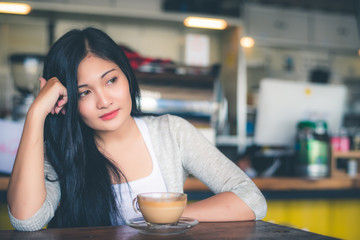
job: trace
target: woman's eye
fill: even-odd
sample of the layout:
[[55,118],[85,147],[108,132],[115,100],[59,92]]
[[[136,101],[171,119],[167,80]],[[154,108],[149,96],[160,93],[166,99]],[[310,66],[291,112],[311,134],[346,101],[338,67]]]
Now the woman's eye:
[[91,92],[88,90],[86,90],[84,91],[80,93],[79,92],[79,97],[83,97],[89,94]]
[[115,76],[114,78],[113,78],[108,81],[107,80],[107,85],[110,85],[114,83],[117,79]]

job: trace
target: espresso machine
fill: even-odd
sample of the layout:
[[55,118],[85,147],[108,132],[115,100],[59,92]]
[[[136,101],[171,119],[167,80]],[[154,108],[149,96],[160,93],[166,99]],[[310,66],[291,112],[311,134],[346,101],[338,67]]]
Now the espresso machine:
[[13,104],[12,119],[15,121],[23,121],[25,118],[28,110],[39,90],[39,86],[40,84],[39,79],[43,66],[44,56],[39,54],[11,54],[9,58],[11,74],[14,86],[16,91],[13,97]]

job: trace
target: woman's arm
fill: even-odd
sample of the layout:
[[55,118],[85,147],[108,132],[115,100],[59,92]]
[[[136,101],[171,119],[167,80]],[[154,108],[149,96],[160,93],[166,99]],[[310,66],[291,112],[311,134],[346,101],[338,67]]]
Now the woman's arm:
[[22,220],[26,219],[33,215],[41,206],[45,199],[46,195],[44,175],[44,161],[43,136],[44,120],[40,118],[34,109],[30,108],[25,121],[22,135],[15,162],[13,168],[8,188],[7,195],[9,207],[13,216]]
[[188,217],[196,219],[203,222],[230,221],[240,221],[255,220],[255,216],[253,212],[248,205],[232,192],[223,192],[209,198],[187,205],[183,213],[183,217]]
[[41,79],[41,90],[31,106],[28,112],[24,125],[23,131],[9,183],[7,195],[8,203],[12,216],[20,220],[28,219],[38,211],[44,202],[46,197],[46,191],[44,171],[44,124],[46,116],[50,113],[57,114],[62,110],[64,114],[64,107],[67,101],[67,94],[66,89],[57,78],[53,78],[48,81]]
[[189,205],[184,214],[193,216],[197,215],[197,219],[204,221],[223,221],[246,220],[258,220],[265,217],[267,206],[265,198],[254,183],[243,171],[224,155],[212,144],[193,126],[186,121],[176,118],[172,118],[172,130],[176,133],[179,151],[182,156],[182,164],[186,171],[207,185],[216,195],[208,199],[194,203],[193,205]]

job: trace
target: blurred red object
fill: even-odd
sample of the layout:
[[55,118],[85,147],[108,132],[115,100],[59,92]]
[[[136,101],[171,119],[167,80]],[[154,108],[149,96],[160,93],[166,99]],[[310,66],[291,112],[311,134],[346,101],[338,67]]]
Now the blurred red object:
[[150,58],[141,56],[141,55],[129,48],[123,45],[119,45],[127,57],[133,70],[136,71],[140,68],[138,67],[148,64],[173,64],[174,62],[169,59]]

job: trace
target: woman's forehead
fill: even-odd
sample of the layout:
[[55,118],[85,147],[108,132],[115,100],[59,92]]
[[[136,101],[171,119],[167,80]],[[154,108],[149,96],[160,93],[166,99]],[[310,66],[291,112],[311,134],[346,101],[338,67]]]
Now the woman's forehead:
[[103,78],[109,74],[107,73],[118,73],[123,74],[122,70],[120,69],[118,65],[113,62],[96,56],[91,55],[86,57],[80,62],[80,64],[78,69],[77,76],[78,84],[85,84],[90,81],[97,80],[99,80]]
[[80,63],[78,69],[78,77],[84,75],[98,73],[96,74],[101,74],[101,72],[105,72],[106,71],[110,68],[118,70],[120,70],[120,68],[112,61],[95,56],[90,55],[90,56],[85,57]]

